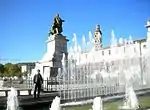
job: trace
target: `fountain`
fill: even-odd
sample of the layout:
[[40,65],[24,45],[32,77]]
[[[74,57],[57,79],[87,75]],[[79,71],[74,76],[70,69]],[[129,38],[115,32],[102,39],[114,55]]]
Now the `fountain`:
[[[137,79],[137,77],[142,79],[142,75],[148,73],[149,69],[144,73],[143,70],[143,66],[145,62],[143,63],[141,59],[141,55],[145,51],[142,47],[143,43],[136,43],[133,41],[131,36],[129,36],[129,40],[127,41],[126,39],[120,38],[118,41],[116,38],[113,30],[112,29],[111,36],[111,43],[110,47],[103,48],[98,50],[98,51],[95,50],[96,46],[94,44],[91,32],[89,32],[89,40],[86,40],[85,36],[82,37],[82,46],[79,46],[76,34],[72,35],[74,36],[72,41],[73,45],[71,47],[70,45],[70,50],[68,54],[65,59],[65,55],[67,54],[63,54],[62,65],[62,70],[59,69],[59,76],[60,79],[60,75],[63,82],[60,86],[60,90],[62,90],[64,94],[62,98],[60,99],[68,100],[70,99],[76,101],[81,98],[86,98],[93,97],[101,95],[111,95],[116,93],[120,93],[124,92],[124,87],[123,89],[121,88],[125,86],[126,88],[125,95],[126,93],[125,102],[121,108],[119,109],[137,109],[138,107],[138,101],[136,95],[134,91],[135,87],[132,81],[133,80],[135,80],[139,82]],[[53,101],[52,105],[50,110],[56,110],[60,109],[59,106],[60,100],[57,96]],[[102,104],[96,106],[97,103],[101,102],[101,98],[95,98],[93,104],[93,110],[102,109]],[[143,84],[148,85],[148,78],[147,81],[143,80]],[[140,83],[135,86],[140,86]],[[149,62],[147,62],[147,65],[149,65]],[[139,88],[137,89],[141,89],[143,88]]]
[[92,110],[103,110],[103,106],[101,97],[96,97],[95,99],[94,97],[93,103]]
[[130,87],[126,87],[125,101],[122,107],[119,108],[122,110],[135,110],[139,108],[139,105],[138,100],[132,86],[128,86]]
[[[135,74],[136,72],[135,71],[137,70],[133,71],[131,71],[135,68],[133,67],[131,68],[125,72],[124,71],[125,77],[125,81],[126,79],[125,86],[125,100],[123,106],[120,107],[121,110],[134,110],[138,109],[139,106],[137,97],[136,96],[135,92],[133,88],[133,83],[135,82],[135,78],[138,78],[134,76],[136,75]],[[134,72],[135,72],[134,74],[133,72]]]
[[[138,43],[134,43],[131,36],[129,36],[129,40],[126,40],[122,38],[117,42],[117,38],[116,40],[113,30],[112,35],[111,44],[110,48],[107,50],[103,50],[95,51],[91,48],[87,51],[83,52],[82,50],[85,50],[85,46],[85,44],[87,48],[87,42],[93,43],[91,41],[91,34],[89,32],[90,40],[90,41],[87,41],[83,35],[82,41],[84,48],[83,46],[81,50],[77,48],[80,47],[77,43],[77,39],[75,33],[74,35],[72,48],[70,49],[72,53],[68,53],[68,66],[67,71],[68,69],[68,74],[67,78],[70,79],[67,83],[67,87],[71,90],[68,90],[65,99],[74,99],[86,97],[94,97],[99,95],[100,94],[111,94],[120,92],[124,92],[124,89],[120,86],[125,86],[126,88],[126,92],[125,102],[122,107],[118,108],[121,109],[137,109],[139,105],[138,102],[134,89],[142,89],[140,88],[135,88],[142,86],[139,83],[135,85],[133,84],[140,81],[139,80],[142,76],[142,74],[146,74],[147,73],[142,73],[143,68],[141,64],[141,62],[144,66],[144,63],[140,61],[141,57],[139,53],[139,45]],[[147,81],[143,80],[144,83],[147,87]],[[103,90],[102,89],[103,85],[105,87],[103,92]],[[120,43],[120,46],[118,46],[118,43]],[[90,46],[91,44],[94,49],[94,47],[91,43]],[[66,77],[63,78],[66,80]]]
[[9,94],[8,93],[7,102],[7,109],[5,110],[19,110],[19,104],[17,94],[17,90],[16,92],[15,88],[11,87],[11,90]]
[[[127,65],[129,62],[130,66],[133,62],[132,61],[132,57],[135,57],[133,56],[129,56],[130,53],[127,52],[125,55],[127,61],[124,65],[125,69],[124,71],[125,79],[125,100],[122,107],[121,105],[119,108],[121,110],[137,110],[139,107],[138,99],[137,98],[135,92],[133,88],[133,84],[136,80],[137,82],[137,78],[140,78],[140,74],[139,74],[140,72],[139,67],[135,65],[128,67]],[[125,49],[126,48],[130,50],[133,48],[129,45],[131,44],[128,45],[125,45]],[[131,41],[131,37],[130,40]],[[133,42],[129,42],[131,43]],[[131,60],[128,60],[129,59]]]
[[57,95],[54,100],[53,98],[53,101],[51,105],[51,108],[48,110],[60,110],[61,109],[60,106],[60,99]]

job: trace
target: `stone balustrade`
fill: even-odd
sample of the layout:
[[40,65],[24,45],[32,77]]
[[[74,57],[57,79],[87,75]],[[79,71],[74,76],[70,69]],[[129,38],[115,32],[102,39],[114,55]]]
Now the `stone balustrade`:
[[[18,89],[17,92],[18,96],[23,95],[23,96],[26,95],[31,95],[31,93],[32,89]],[[4,90],[0,90],[0,97],[7,97],[9,92],[10,92],[10,89],[2,89]]]

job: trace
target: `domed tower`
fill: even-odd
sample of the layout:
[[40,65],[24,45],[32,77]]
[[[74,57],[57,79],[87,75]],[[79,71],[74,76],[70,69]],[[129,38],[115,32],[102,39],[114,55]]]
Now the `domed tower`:
[[148,20],[146,25],[147,31],[147,38],[150,37],[150,20]]
[[101,49],[102,47],[102,33],[100,27],[100,25],[96,25],[96,28],[94,33],[95,47],[96,52],[97,51]]

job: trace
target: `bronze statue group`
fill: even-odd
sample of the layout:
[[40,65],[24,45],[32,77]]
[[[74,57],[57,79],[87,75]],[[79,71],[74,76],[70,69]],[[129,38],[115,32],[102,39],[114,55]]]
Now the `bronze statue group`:
[[54,18],[52,26],[49,32],[49,36],[52,35],[57,34],[61,34],[63,32],[62,23],[65,22],[65,21],[60,18],[58,13]]

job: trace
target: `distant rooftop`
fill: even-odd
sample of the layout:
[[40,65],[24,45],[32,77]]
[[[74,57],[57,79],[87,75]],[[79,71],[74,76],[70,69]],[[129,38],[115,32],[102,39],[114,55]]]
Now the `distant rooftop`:
[[142,39],[138,40],[135,40],[133,41],[134,43],[137,42],[139,43],[146,42],[146,39]]
[[[146,42],[146,39],[141,39],[139,40],[134,40],[133,43],[137,42],[138,43]],[[106,49],[110,48],[110,46],[106,46],[101,49]],[[125,44],[120,45],[122,44],[118,44],[117,47],[123,46]],[[127,42],[127,44],[128,44],[128,43]]]
[[20,62],[22,63],[17,63],[20,65],[35,65],[36,62]]

